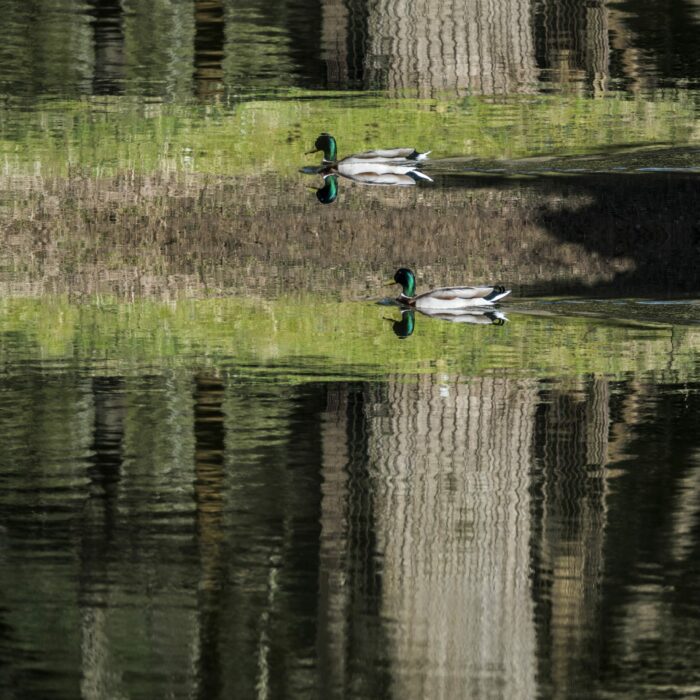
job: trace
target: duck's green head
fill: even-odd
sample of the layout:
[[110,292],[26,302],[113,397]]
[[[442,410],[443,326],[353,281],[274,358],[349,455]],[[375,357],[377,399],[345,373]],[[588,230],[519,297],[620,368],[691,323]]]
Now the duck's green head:
[[399,268],[394,275],[394,282],[402,286],[402,296],[411,297],[415,296],[415,275],[409,268]]
[[393,321],[393,331],[399,339],[406,339],[413,333],[415,320],[414,311],[411,309],[403,312],[400,321]]
[[323,204],[330,204],[336,200],[338,193],[337,177],[334,175],[324,176],[324,183],[323,187],[317,189],[316,192],[317,199]]
[[324,160],[330,162],[335,162],[337,159],[337,145],[334,137],[323,131],[315,141],[314,149],[308,153],[314,153],[318,151],[322,151],[324,155]]

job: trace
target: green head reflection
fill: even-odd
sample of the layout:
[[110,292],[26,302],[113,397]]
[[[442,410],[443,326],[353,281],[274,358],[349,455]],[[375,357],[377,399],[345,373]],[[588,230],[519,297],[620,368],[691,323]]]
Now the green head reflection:
[[316,190],[317,199],[323,204],[330,204],[336,200],[338,193],[338,189],[337,176],[333,175],[328,175],[324,177],[324,186]]
[[386,319],[391,321],[394,334],[400,339],[408,338],[414,332],[415,316],[413,309],[403,311],[400,320]]

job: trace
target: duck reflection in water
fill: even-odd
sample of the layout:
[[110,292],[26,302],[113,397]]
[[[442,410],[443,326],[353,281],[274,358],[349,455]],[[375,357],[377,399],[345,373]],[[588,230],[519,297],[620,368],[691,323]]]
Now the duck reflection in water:
[[[397,166],[389,164],[381,164],[381,167],[373,167],[371,172],[364,172],[351,175],[337,171],[332,168],[314,169],[312,173],[323,175],[323,185],[319,188],[309,188],[316,192],[317,199],[323,204],[330,204],[336,200],[339,192],[338,181],[338,175],[362,184],[374,186],[397,186],[402,187],[415,185],[417,182],[424,181],[432,182],[432,179],[420,171],[408,166]],[[301,172],[310,173],[310,169],[305,168]]]
[[[432,181],[426,174],[416,170],[408,170],[408,172],[400,172],[400,167],[387,165],[386,169],[393,168],[395,172],[386,171],[380,175],[368,175],[364,173],[360,176],[342,175],[348,179],[367,185],[392,185],[396,187],[403,187],[414,185],[422,180]],[[314,170],[314,174],[319,174],[323,176],[323,184],[320,188],[310,187],[316,193],[316,197],[321,204],[332,204],[338,197],[338,174],[331,171],[322,171]],[[309,170],[305,168],[301,171],[308,174]]]
[[496,325],[502,325],[508,320],[503,313],[494,309],[494,304],[511,293],[504,286],[496,285],[441,287],[416,295],[416,277],[414,272],[407,268],[398,268],[392,280],[387,281],[387,285],[400,285],[402,290],[398,298],[387,303],[397,304],[402,310],[402,317],[400,321],[389,319],[393,324],[394,332],[401,338],[406,338],[413,332],[415,320],[414,311],[418,311],[424,315],[455,323],[462,323]]
[[[465,323],[479,325],[493,325],[502,326],[509,320],[502,312],[495,310],[472,309],[469,313],[463,312],[458,313],[444,312],[434,312],[418,311],[422,315],[454,323]],[[415,309],[401,309],[401,319],[384,318],[391,323],[394,334],[400,339],[405,339],[413,334],[415,326]]]
[[314,150],[309,152],[323,151],[324,157],[321,166],[317,168],[305,167],[300,171],[309,174],[320,174],[324,179],[323,186],[315,191],[318,199],[323,204],[331,204],[338,197],[338,175],[354,182],[367,185],[398,186],[412,186],[419,182],[434,182],[431,178],[420,170],[419,161],[425,160],[428,152],[422,153],[412,148],[383,149],[354,154],[340,160],[336,160],[337,150],[335,138],[323,132],[316,141]]
[[323,186],[315,190],[318,201],[323,204],[330,204],[337,198],[338,192],[337,176],[328,174],[323,177]]

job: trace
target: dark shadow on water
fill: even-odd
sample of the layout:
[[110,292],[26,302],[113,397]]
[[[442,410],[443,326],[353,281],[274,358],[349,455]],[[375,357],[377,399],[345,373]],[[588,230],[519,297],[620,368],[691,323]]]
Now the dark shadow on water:
[[[203,175],[186,180],[176,177],[104,178],[86,183],[76,178],[47,179],[38,183],[7,179],[3,196],[25,202],[21,208],[7,207],[0,212],[11,245],[6,251],[3,294],[50,293],[114,293],[121,297],[169,295],[180,289],[190,294],[233,293],[268,297],[295,289],[313,293],[343,291],[350,298],[377,298],[384,278],[401,264],[418,272],[418,291],[457,284],[503,284],[514,290],[511,300],[535,296],[642,297],[657,299],[697,295],[700,279],[700,176],[692,172],[640,172],[632,168],[696,162],[694,149],[686,149],[682,155],[605,157],[606,167],[625,162],[628,170],[602,171],[600,159],[587,161],[587,171],[570,172],[583,158],[482,164],[480,172],[466,172],[468,160],[429,161],[424,170],[435,181],[414,187],[370,187],[346,180],[333,206],[319,206],[314,192],[306,194],[309,176],[253,175],[237,178]],[[323,186],[335,183],[336,177],[328,177]],[[167,190],[166,198],[152,195]]]
[[588,253],[608,261],[629,261],[628,269],[619,272],[608,282],[589,284],[576,280],[576,261],[572,261],[572,281],[521,286],[520,294],[535,295],[545,292],[552,295],[572,294],[590,296],[693,295],[700,289],[700,176],[686,173],[619,173],[556,174],[537,174],[528,179],[496,173],[492,174],[435,176],[436,187],[457,188],[473,191],[484,189],[532,194],[541,202],[530,211],[530,222],[540,226],[554,237],[557,244],[573,244],[581,247]]

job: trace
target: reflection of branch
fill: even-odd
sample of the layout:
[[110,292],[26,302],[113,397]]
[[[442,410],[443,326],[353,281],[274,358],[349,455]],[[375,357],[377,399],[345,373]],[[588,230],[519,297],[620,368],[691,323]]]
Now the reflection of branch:
[[197,539],[200,555],[200,573],[198,610],[200,633],[198,667],[198,675],[203,684],[201,697],[216,697],[221,681],[219,641],[220,629],[220,603],[219,598],[221,570],[221,551],[223,535],[224,447],[224,414],[222,409],[224,390],[222,382],[216,377],[197,375],[195,379],[194,407],[195,459],[195,481],[194,486],[196,509]]
[[200,98],[210,99],[212,95],[221,92],[224,75],[222,64],[224,56],[225,34],[225,24],[224,9],[222,0],[195,0],[194,75],[197,93]]
[[202,560],[202,589],[211,590],[216,587],[221,542],[223,537],[222,529],[224,476],[224,414],[222,409],[223,395],[223,385],[220,380],[211,377],[197,376],[195,382],[194,428],[195,432],[195,499],[197,507],[198,538]]
[[326,63],[327,71],[327,82],[329,87],[347,87],[349,76],[347,51],[348,41],[348,9],[344,0],[322,0],[322,21],[321,54]]
[[257,700],[264,700],[270,697],[270,664],[269,659],[271,646],[270,641],[270,618],[275,602],[276,594],[279,587],[277,580],[279,569],[281,563],[279,555],[273,555],[269,564],[269,569],[267,585],[267,599],[260,616],[260,629],[257,648],[257,660],[258,676],[256,682]]
[[648,397],[649,393],[647,384],[643,384],[635,379],[624,383],[624,397],[616,412],[620,419],[612,421],[610,426],[608,452],[610,462],[615,463],[622,461],[627,452],[629,444],[633,437],[633,428],[638,424],[640,417],[640,407]]
[[678,563],[682,562],[698,548],[698,532],[697,527],[700,520],[700,451],[696,449],[695,453],[692,457],[694,465],[678,480],[675,492],[677,494],[675,503],[672,509],[672,528],[667,538],[670,545],[670,555]]
[[626,88],[633,93],[638,93],[648,87],[648,78],[640,71],[639,62],[640,54],[639,49],[634,46],[634,34],[625,21],[626,14],[611,4],[608,8],[610,33],[613,48],[620,54],[624,75],[629,81]]

